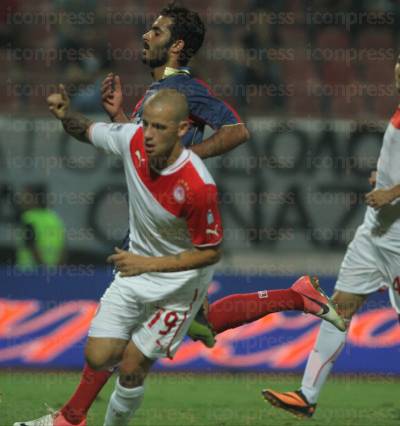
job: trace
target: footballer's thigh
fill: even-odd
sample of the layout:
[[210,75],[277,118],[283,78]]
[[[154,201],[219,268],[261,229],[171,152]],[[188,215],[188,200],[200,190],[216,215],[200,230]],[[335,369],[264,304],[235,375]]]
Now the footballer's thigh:
[[383,260],[384,258],[384,263],[386,271],[387,278],[387,286],[389,290],[389,298],[392,306],[399,315],[400,313],[400,255],[399,257],[400,249],[400,241],[395,240],[391,240],[389,244],[380,244],[380,253]]
[[333,300],[337,305],[340,313],[345,319],[350,320],[353,314],[361,307],[368,295],[380,289],[386,279],[381,257],[379,251],[369,230],[362,224],[358,229],[353,239],[349,245],[339,271],[334,293]]
[[180,344],[184,338],[188,330],[191,323],[195,317],[203,302],[207,292],[207,285],[193,290],[188,296],[184,298],[180,297],[157,304],[148,305],[145,317],[146,319],[138,329],[133,332],[132,341],[137,348],[149,359],[155,359],[165,357],[172,359]]
[[389,298],[392,306],[398,315],[399,321],[400,323],[400,295],[397,289],[393,287],[390,287],[389,290]]
[[116,278],[101,298],[97,311],[91,323],[89,330],[89,337],[85,351],[85,355],[88,363],[94,368],[100,369],[116,365],[121,359],[127,344],[130,340],[134,329],[138,327],[141,323],[144,312],[144,307],[143,303],[139,302],[135,296],[130,290],[129,285],[120,279]]

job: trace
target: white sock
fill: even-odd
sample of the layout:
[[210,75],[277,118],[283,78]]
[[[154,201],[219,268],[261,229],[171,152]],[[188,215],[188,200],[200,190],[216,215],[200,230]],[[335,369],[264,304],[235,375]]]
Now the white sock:
[[115,389],[110,398],[105,417],[104,426],[127,426],[130,419],[131,420],[134,414],[141,404],[144,394],[144,387],[142,386],[134,388],[126,388],[121,385],[118,377],[115,385]]
[[347,331],[344,332],[340,331],[330,323],[322,321],[319,333],[313,349],[309,356],[302,382],[301,390],[310,403],[316,403],[320,392],[332,368],[335,361],[343,349],[347,335]]

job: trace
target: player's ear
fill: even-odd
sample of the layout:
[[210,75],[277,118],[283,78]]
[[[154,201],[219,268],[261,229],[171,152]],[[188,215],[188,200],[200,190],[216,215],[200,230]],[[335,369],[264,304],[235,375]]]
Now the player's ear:
[[177,40],[171,45],[170,49],[172,53],[179,55],[179,54],[183,49],[185,44],[183,40]]
[[182,138],[187,132],[189,128],[189,121],[187,120],[183,120],[179,122],[178,127],[178,134],[179,138]]

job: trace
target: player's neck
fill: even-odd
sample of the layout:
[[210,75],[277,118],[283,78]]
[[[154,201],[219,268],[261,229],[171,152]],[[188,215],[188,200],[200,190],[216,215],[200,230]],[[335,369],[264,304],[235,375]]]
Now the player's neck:
[[157,171],[161,171],[166,168],[174,164],[181,154],[183,150],[183,148],[179,140],[179,143],[175,144],[173,148],[169,154],[165,156],[162,157],[150,158],[150,165],[153,170],[157,172]]
[[163,66],[154,68],[153,67],[151,73],[153,80],[157,81],[162,79],[164,72],[164,71],[166,67],[164,64]]
[[164,76],[166,68],[175,69],[179,69],[179,64],[174,60],[172,60],[161,66],[153,68],[151,72],[151,73],[153,80],[157,81],[161,80]]

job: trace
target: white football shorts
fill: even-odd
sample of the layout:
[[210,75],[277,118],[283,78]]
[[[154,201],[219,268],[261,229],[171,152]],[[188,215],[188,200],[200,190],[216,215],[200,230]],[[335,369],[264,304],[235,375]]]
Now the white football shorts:
[[[126,340],[132,340],[135,345],[146,357],[153,359],[168,357],[172,359],[180,344],[184,338],[193,319],[200,308],[207,293],[208,283],[199,283],[199,287],[168,298],[160,302],[146,303],[139,301],[133,292],[129,290],[127,281],[116,277],[102,297],[97,311],[93,319],[88,333],[90,337],[107,338],[116,338]],[[139,283],[141,279],[139,275],[136,279]],[[142,280],[141,284],[146,285],[146,281]]]
[[354,237],[348,247],[340,268],[336,285],[334,289],[350,293],[366,295],[375,292],[384,287],[388,287],[391,304],[399,314],[400,312],[400,300],[399,287],[398,283],[400,279],[400,239],[396,240],[372,235],[370,230],[363,224],[358,228]]

